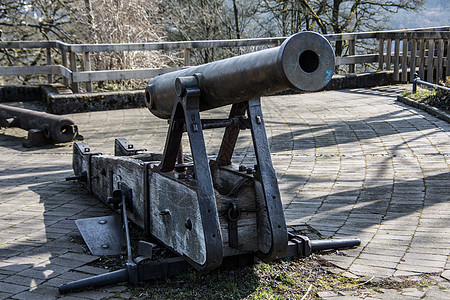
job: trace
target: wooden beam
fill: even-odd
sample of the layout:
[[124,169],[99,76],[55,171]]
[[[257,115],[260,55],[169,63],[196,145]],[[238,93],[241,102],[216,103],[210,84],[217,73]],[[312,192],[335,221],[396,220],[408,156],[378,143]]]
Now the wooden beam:
[[[52,65],[51,48],[47,48],[46,51],[46,64],[49,65],[47,66]],[[52,74],[48,74],[47,76],[47,80],[50,85],[52,82]]]
[[410,77],[409,81],[412,83],[414,80],[414,75],[416,71],[416,64],[417,46],[417,40],[415,39],[413,39],[409,42],[411,42],[411,49],[410,68]]
[[378,57],[379,55],[378,62],[378,70],[382,71],[384,67],[384,39],[379,39],[379,50]]
[[392,60],[392,39],[388,39],[387,41],[386,58],[386,70],[391,70]]
[[420,39],[419,42],[419,77],[423,79],[424,78],[425,70],[425,52],[426,42],[424,39]]
[[335,64],[338,65],[347,65],[369,63],[377,62],[378,60],[379,55],[377,54],[370,54],[366,55],[359,55],[340,57],[336,57]]
[[70,62],[70,67],[72,74],[72,79],[71,86],[72,92],[77,93],[79,92],[79,88],[78,83],[73,80],[73,74],[77,72],[77,66],[76,57],[76,53],[74,52],[69,52]]
[[154,69],[144,69],[122,70],[93,71],[73,72],[73,82],[105,81],[110,80],[138,79],[149,79],[162,74],[182,69],[183,68],[178,67],[174,68]]
[[429,40],[428,54],[427,59],[428,63],[427,70],[427,77],[426,81],[430,82],[434,82],[433,78],[434,72],[434,60],[433,62],[435,47],[435,40],[431,39],[432,40]]
[[445,82],[445,79],[443,75],[443,64],[444,56],[443,58],[444,48],[444,40],[439,40],[437,44],[438,45],[437,54],[437,60],[436,83],[439,83],[440,80],[444,80]]
[[[91,71],[90,53],[88,52],[84,52],[83,56],[84,58],[84,71]],[[92,83],[92,81],[88,81],[87,83],[86,81],[86,88],[87,92],[92,92],[93,88]]]
[[60,74],[60,70],[59,67],[61,66],[53,65],[48,65],[44,66],[11,66],[3,67],[5,66],[0,66],[0,72],[1,76],[9,76],[30,75],[41,75],[56,74]]
[[402,68],[402,73],[401,80],[404,82],[408,81],[407,80],[407,69],[408,51],[408,41],[407,39],[403,39],[402,46],[402,60],[401,64]]
[[[353,39],[352,39],[348,41],[349,45],[349,56],[353,56],[355,55],[356,41]],[[355,73],[355,64],[350,64],[349,67],[349,73]]]
[[395,39],[394,42],[395,42],[394,51],[394,81],[398,81],[400,80],[399,76],[399,72],[400,50],[400,41],[399,39]]

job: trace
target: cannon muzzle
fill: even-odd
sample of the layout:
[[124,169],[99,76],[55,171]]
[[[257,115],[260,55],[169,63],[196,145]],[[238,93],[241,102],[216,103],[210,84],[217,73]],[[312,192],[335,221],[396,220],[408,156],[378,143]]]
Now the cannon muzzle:
[[306,31],[298,33],[285,40],[281,46],[230,58],[157,76],[148,83],[145,93],[146,105],[155,116],[165,119],[170,118],[177,95],[175,84],[177,78],[196,75],[201,92],[200,101],[200,110],[202,111],[249,100],[258,97],[284,91],[290,89],[308,91],[320,90],[329,82],[334,72],[335,64],[335,57],[331,45],[321,34]]

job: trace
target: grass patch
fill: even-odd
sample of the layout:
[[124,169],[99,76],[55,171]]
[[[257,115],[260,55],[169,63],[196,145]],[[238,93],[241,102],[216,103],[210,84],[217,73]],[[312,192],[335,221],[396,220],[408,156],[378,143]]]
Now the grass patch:
[[[401,95],[422,103],[435,107],[444,111],[447,113],[450,113],[450,93],[439,89],[435,90],[420,89],[414,94],[411,92],[405,92]],[[445,83],[441,83],[441,85],[450,86],[450,76],[447,76]]]

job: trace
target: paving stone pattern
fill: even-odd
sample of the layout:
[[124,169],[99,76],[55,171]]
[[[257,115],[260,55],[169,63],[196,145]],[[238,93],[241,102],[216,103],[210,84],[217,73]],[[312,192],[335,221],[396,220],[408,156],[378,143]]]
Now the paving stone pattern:
[[[433,299],[450,298],[449,282],[450,278],[450,125],[421,111],[395,101],[397,94],[411,86],[405,85],[262,98],[263,110],[274,165],[278,176],[285,213],[288,224],[309,224],[324,237],[359,237],[363,241],[360,247],[331,254],[324,257],[348,274],[363,276],[404,276],[433,273],[443,281],[442,285],[422,291],[413,288],[402,291],[387,290],[377,296],[372,293],[354,295],[329,292],[320,295],[325,299],[391,298],[408,299],[428,298]],[[108,271],[85,265],[98,258],[87,253],[74,223],[76,219],[110,214],[110,210],[73,182],[65,182],[64,177],[71,176],[72,143],[36,148],[25,148],[20,144],[27,133],[19,128],[0,129],[0,299],[49,299],[58,298],[57,286],[65,282],[103,273]],[[92,150],[112,154],[115,137],[126,137],[138,147],[162,153],[168,121],[157,119],[146,108],[71,114]],[[242,131],[233,159],[234,163],[253,166],[255,159],[249,131]],[[129,294],[124,286],[120,286],[73,294],[63,298],[76,299],[128,298]],[[205,139],[210,156],[217,153],[223,130],[205,131]],[[228,107],[202,113],[203,117],[226,117]],[[184,149],[189,149],[186,137]]]

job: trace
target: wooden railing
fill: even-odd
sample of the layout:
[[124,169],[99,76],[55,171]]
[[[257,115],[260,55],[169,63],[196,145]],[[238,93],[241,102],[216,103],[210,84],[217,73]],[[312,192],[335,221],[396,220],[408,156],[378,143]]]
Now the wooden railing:
[[[34,48],[46,49],[46,66],[0,66],[0,76],[35,75],[47,75],[49,84],[53,81],[53,75],[62,75],[64,84],[71,86],[73,92],[79,92],[79,83],[85,83],[87,92],[93,91],[92,82],[112,80],[135,79],[149,79],[161,74],[182,68],[183,67],[152,69],[111,70],[91,70],[91,52],[170,50],[184,50],[184,66],[192,65],[190,58],[192,49],[218,48],[226,47],[230,48],[281,44],[285,40],[284,36],[277,38],[270,38],[200,41],[166,42],[114,44],[69,44],[58,41],[18,41],[0,42],[0,48],[9,49],[27,49]],[[434,82],[443,79],[443,75],[450,75],[450,65],[448,52],[450,36],[450,27],[423,28],[408,30],[402,30],[325,35],[331,43],[341,42],[347,45],[348,52],[343,56],[336,57],[336,68],[346,66],[349,73],[357,72],[356,65],[378,65],[378,70],[393,70],[395,81],[412,81],[414,72],[418,70],[422,79],[426,73],[427,81]],[[378,52],[363,54],[368,51],[357,44],[367,40],[378,41],[379,48]],[[61,56],[61,64],[53,65],[52,49],[57,49]],[[80,72],[77,62],[77,53],[82,55]],[[402,46],[400,52],[400,42]]]

